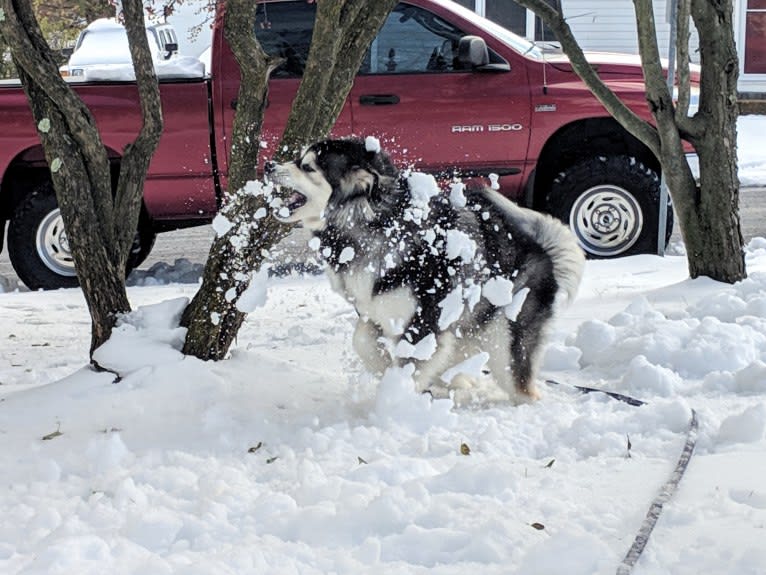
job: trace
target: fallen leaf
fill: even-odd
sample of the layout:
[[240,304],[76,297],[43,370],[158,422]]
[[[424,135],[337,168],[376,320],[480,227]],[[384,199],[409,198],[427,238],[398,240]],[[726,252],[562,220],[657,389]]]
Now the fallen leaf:
[[463,455],[470,455],[471,451],[469,446],[465,443],[461,443],[460,448],[460,453]]
[[546,527],[542,524],[537,522],[533,523],[530,526],[537,530],[544,530],[545,528]]
[[259,441],[255,446],[253,446],[248,449],[248,453],[254,453],[258,451],[262,446],[263,445],[262,442]]
[[42,437],[42,440],[45,441],[51,440],[59,436],[63,435],[62,431],[61,433],[57,428],[57,430]]

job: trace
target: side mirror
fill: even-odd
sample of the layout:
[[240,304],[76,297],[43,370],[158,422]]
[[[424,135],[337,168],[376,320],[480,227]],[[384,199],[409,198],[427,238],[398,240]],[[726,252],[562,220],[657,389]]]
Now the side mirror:
[[489,55],[487,45],[483,38],[471,35],[460,38],[458,46],[458,60],[463,67],[472,68],[476,68],[484,66],[489,63]]

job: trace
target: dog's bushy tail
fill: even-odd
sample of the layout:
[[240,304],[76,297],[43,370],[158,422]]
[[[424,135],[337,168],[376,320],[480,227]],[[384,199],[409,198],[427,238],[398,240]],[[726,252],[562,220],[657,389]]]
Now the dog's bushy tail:
[[579,288],[584,268],[585,256],[570,229],[559,220],[549,215],[521,207],[499,194],[495,194],[493,199],[496,203],[500,203],[520,228],[551,258],[554,276],[558,286],[558,291],[565,294],[568,302],[573,302]]
[[557,219],[549,215],[528,210],[523,210],[530,224],[530,230],[534,239],[551,258],[554,270],[554,275],[560,291],[566,294],[568,302],[572,302],[577,294],[584,270],[585,256],[570,229]]

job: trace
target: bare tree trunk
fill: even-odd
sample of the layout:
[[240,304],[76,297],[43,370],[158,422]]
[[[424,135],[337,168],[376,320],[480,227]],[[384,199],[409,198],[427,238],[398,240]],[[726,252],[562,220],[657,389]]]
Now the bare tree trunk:
[[700,86],[700,105],[696,120],[705,128],[695,132],[691,140],[699,156],[700,170],[700,189],[694,203],[694,209],[684,227],[688,230],[684,235],[688,256],[691,277],[708,276],[721,281],[732,283],[745,278],[746,274],[739,211],[739,185],[736,148],[737,142],[737,118],[738,114],[737,89],[739,67],[734,35],[732,1],[691,0],[691,12],[699,37],[702,72]]
[[201,287],[184,313],[180,324],[188,328],[183,352],[204,359],[221,360],[228,351],[247,314],[237,308],[236,302],[249,285],[252,271],[260,267],[266,250],[279,241],[289,231],[289,227],[270,217],[256,221],[254,214],[261,207],[268,208],[265,197],[248,194],[244,189],[247,182],[256,179],[258,159],[260,155],[260,138],[270,73],[280,63],[265,54],[253,31],[257,4],[248,0],[228,0],[223,17],[225,36],[240,67],[241,80],[231,139],[231,161],[228,177],[228,190],[221,216],[226,218],[231,226],[228,232],[214,239],[204,271]]
[[131,309],[125,289],[125,266],[137,223],[146,168],[160,136],[162,125],[159,109],[159,93],[144,28],[141,0],[124,0],[126,13],[129,17],[126,23],[136,66],[143,111],[148,116],[137,140],[126,152],[120,185],[115,197],[112,190],[109,160],[92,116],[80,99],[60,77],[57,65],[35,19],[29,0],[0,0],[3,16],[0,20],[0,32],[8,44],[30,103],[44,151],[78,275],[92,320],[91,353],[109,338],[117,316]]
[[[662,70],[651,0],[634,0],[640,51],[646,84],[647,101],[656,123],[656,129],[629,110],[601,80],[587,61],[563,17],[542,0],[516,0],[522,5],[536,12],[557,36],[575,71],[604,106],[624,128],[644,143],[660,161],[686,245],[689,273],[692,278],[704,275],[720,281],[732,283],[746,277],[738,210],[738,186],[736,162],[736,121],[737,113],[736,84],[738,69],[733,33],[731,1],[681,0],[679,7],[679,56],[685,59],[688,54],[688,24],[690,9],[699,33],[702,64],[699,112],[692,118],[687,117],[689,75],[688,62],[681,62],[679,81],[681,95],[676,109]],[[683,140],[689,141],[698,152],[701,178],[698,188],[685,157]]]
[[[269,209],[266,197],[248,193],[244,188],[247,182],[256,179],[260,137],[270,72],[279,64],[264,53],[253,32],[256,5],[248,0],[228,0],[224,17],[225,34],[240,67],[241,81],[231,145],[232,149],[226,204],[221,213],[231,227],[227,233],[214,239],[206,265],[201,288],[183,314],[181,323],[188,328],[183,352],[204,359],[220,360],[226,356],[247,313],[237,308],[237,302],[249,285],[253,271],[259,269],[268,253],[292,228],[270,216],[256,220],[254,215],[259,208]],[[290,157],[301,145],[327,136],[334,124],[346,98],[365,52],[396,0],[324,0],[317,4],[317,15],[312,43],[304,75],[278,153]]]
[[377,34],[388,15],[397,4],[399,0],[377,0],[373,2],[361,2],[353,0],[318,2],[314,38],[322,38],[323,42],[313,42],[302,81],[276,155],[279,161],[293,157],[302,146],[328,136],[342,108],[353,85],[353,81],[372,40]]

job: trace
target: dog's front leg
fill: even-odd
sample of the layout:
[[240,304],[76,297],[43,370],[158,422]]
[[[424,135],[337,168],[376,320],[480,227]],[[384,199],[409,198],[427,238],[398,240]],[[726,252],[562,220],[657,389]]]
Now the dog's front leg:
[[386,369],[392,365],[391,358],[389,351],[382,342],[384,336],[382,330],[372,321],[366,318],[360,317],[357,322],[353,337],[353,346],[355,351],[362,361],[365,368],[370,372],[377,375],[381,375]]

